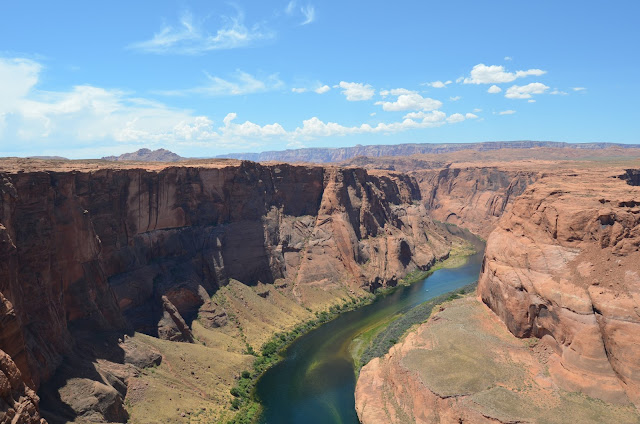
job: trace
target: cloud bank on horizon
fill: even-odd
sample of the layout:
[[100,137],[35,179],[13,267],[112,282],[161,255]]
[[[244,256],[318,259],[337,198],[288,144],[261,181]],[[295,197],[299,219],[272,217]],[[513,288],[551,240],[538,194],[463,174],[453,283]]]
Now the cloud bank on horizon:
[[[129,23],[141,23],[136,27],[125,25],[119,37],[111,37],[105,28],[121,17],[111,12],[93,23],[94,31],[69,26],[65,33],[55,32],[50,41],[36,35],[13,45],[0,46],[0,156],[41,154],[74,157],[95,157],[145,147],[165,147],[186,156],[208,156],[235,151],[260,151],[295,147],[438,141],[479,141],[491,139],[555,139],[563,141],[595,141],[640,142],[638,126],[625,111],[608,114],[601,109],[638,86],[633,80],[618,94],[597,76],[581,74],[579,66],[553,54],[544,54],[515,36],[498,44],[469,49],[463,55],[419,43],[420,36],[430,33],[426,27],[399,25],[392,31],[374,31],[386,14],[371,16],[373,22],[354,24],[355,5],[290,1],[277,8],[234,5],[225,10],[213,10],[208,2],[194,3],[189,10],[177,10],[169,3],[149,17],[149,10],[132,10]],[[40,22],[19,5],[1,6],[14,23],[0,27],[0,40],[20,26],[36,27]],[[65,46],[64,39],[83,35],[88,39]],[[417,19],[405,10],[396,10],[406,20]],[[59,20],[66,18],[63,10],[50,9]],[[98,48],[86,59],[79,52]],[[488,42],[502,31],[483,35]],[[588,48],[573,41],[575,50]],[[613,135],[606,139],[592,139],[603,134]],[[504,16],[518,11],[501,11]],[[535,61],[534,66],[518,65]],[[440,19],[430,20],[437,27]]]

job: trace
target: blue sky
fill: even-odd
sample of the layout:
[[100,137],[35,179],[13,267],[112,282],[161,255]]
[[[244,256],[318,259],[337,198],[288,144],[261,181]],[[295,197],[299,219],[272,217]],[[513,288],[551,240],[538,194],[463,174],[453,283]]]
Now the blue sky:
[[229,152],[416,142],[465,142],[527,139],[578,142],[602,141],[640,144],[639,79],[640,1],[399,1],[275,1],[233,2],[212,1],[94,2],[78,1],[52,2],[26,1],[0,3],[0,156],[59,155],[76,158],[117,154],[142,148],[166,148],[186,156],[211,156]]

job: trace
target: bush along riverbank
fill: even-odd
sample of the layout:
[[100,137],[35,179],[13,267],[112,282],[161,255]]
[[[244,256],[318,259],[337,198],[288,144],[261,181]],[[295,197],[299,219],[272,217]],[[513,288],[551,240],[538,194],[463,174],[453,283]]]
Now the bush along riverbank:
[[237,383],[231,390],[232,397],[231,409],[238,411],[232,419],[228,420],[226,424],[249,424],[257,422],[261,411],[261,407],[254,397],[254,391],[257,381],[266,370],[284,358],[280,354],[296,339],[323,324],[335,318],[342,313],[353,310],[370,303],[374,300],[376,296],[372,295],[357,299],[353,298],[340,305],[334,305],[327,311],[317,312],[315,319],[299,324],[289,332],[277,333],[267,342],[263,345],[260,352],[255,352],[252,348],[246,352],[255,356],[252,370],[246,370],[241,373]]
[[[226,420],[227,424],[248,424],[258,422],[261,412],[261,406],[255,397],[255,387],[258,380],[265,371],[283,359],[282,354],[291,343],[304,334],[335,318],[342,313],[354,310],[371,303],[376,299],[392,292],[399,286],[409,285],[423,280],[435,271],[444,267],[455,267],[464,264],[467,257],[476,252],[471,245],[465,245],[453,250],[447,260],[435,263],[428,271],[416,270],[398,282],[397,286],[377,290],[375,293],[361,298],[352,298],[339,305],[332,306],[329,310],[316,313],[316,318],[297,325],[294,329],[288,332],[278,333],[262,346],[259,353],[250,348],[246,352],[255,356],[252,369],[243,371],[240,375],[236,385],[230,390],[233,397],[231,401],[231,409],[237,411],[232,419]],[[371,341],[377,345],[386,342],[395,335],[398,330],[388,333],[388,328],[382,332],[391,335],[380,341],[380,333]],[[397,323],[398,320],[394,320],[394,330],[399,324],[403,329],[405,324]],[[417,315],[406,323],[416,321]],[[356,363],[358,371],[362,365]],[[371,346],[368,346],[366,352],[371,351]],[[427,318],[422,315],[423,320]]]

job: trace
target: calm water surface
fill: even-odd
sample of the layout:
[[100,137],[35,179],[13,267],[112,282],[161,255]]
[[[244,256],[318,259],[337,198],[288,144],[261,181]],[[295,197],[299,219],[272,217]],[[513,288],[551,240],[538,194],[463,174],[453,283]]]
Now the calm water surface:
[[265,410],[261,422],[267,424],[282,424],[297,423],[304,424],[359,423],[355,410],[354,390],[356,381],[353,361],[348,348],[352,340],[365,331],[397,314],[402,313],[434,297],[459,288],[477,280],[482,260],[482,252],[470,257],[466,264],[457,268],[438,270],[424,280],[407,287],[400,287],[389,295],[377,299],[374,303],[344,314],[299,338],[283,354],[286,359],[267,371],[257,384],[256,392]]

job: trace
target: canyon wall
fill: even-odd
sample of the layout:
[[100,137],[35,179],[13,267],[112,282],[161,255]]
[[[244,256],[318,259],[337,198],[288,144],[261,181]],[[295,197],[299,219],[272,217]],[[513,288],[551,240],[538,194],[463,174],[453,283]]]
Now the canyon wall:
[[468,229],[486,239],[496,225],[499,219],[521,193],[538,178],[538,172],[530,170],[518,170],[517,168],[488,166],[462,167],[451,166],[441,169],[416,171],[414,174],[420,186],[424,203],[433,219],[452,224],[458,225]]
[[502,319],[513,334],[519,337],[536,337],[551,348],[550,370],[553,381],[561,387],[611,402],[624,403],[630,401],[640,407],[640,276],[640,190],[637,179],[637,171],[595,171],[567,172],[547,176],[524,192],[489,237],[478,292],[484,302]]
[[[135,330],[173,341],[193,342],[189,323],[195,318],[212,327],[225,325],[227,317],[223,306],[210,301],[213,294],[232,279],[248,285],[274,284],[278,290],[310,309],[321,309],[335,301],[359,295],[380,286],[394,284],[409,271],[428,268],[436,260],[447,256],[452,236],[429,220],[416,181],[406,175],[365,170],[281,165],[264,166],[245,161],[237,166],[169,167],[156,170],[107,168],[77,171],[43,171],[4,173],[0,175],[0,349],[3,359],[0,368],[0,414],[21,416],[22,422],[38,422],[36,389],[62,369],[73,370],[74,360],[81,356],[93,373],[95,397],[79,413],[96,421],[123,421],[127,418],[121,403],[126,391],[126,354],[119,344],[127,333]],[[100,359],[112,360],[116,365],[96,366]],[[111,340],[110,350],[97,346]],[[105,335],[96,343],[95,334]],[[109,398],[106,406],[98,400]]]

